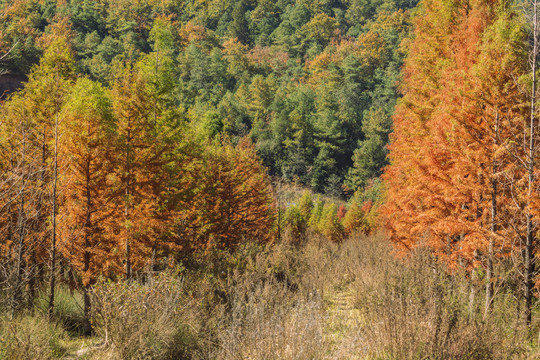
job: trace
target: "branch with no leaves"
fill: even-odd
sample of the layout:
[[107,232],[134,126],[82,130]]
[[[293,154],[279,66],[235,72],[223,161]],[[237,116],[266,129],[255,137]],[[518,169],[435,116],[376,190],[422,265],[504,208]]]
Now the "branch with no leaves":
[[5,54],[0,56],[0,62],[4,60],[13,50],[16,47],[18,43],[19,42],[15,42],[15,43]]

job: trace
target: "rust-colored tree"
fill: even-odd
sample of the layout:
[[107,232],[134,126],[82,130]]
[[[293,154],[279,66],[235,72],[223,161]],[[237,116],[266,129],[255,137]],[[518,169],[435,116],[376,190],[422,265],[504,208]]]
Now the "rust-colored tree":
[[[22,92],[12,96],[2,107],[0,126],[0,231],[0,267],[2,271],[2,291],[11,301],[11,307],[12,313],[18,310],[23,304],[23,290],[27,281],[32,281],[32,276],[36,263],[35,259],[42,234],[43,224],[36,224],[39,220],[36,215],[38,202],[36,201],[41,193],[35,186],[37,176],[43,170],[40,160],[39,149],[33,140],[35,133],[34,122]],[[30,283],[27,301],[33,301],[34,286]]]
[[118,162],[116,166],[116,177],[115,190],[123,193],[119,200],[124,215],[117,214],[117,242],[123,246],[124,252],[125,278],[131,279],[133,272],[133,267],[142,267],[146,250],[140,240],[140,236],[146,225],[146,221],[151,209],[150,199],[148,195],[148,179],[145,169],[148,165],[148,159],[150,144],[152,104],[145,91],[145,85],[141,76],[131,65],[127,64],[120,69],[118,77],[113,88],[113,103],[114,113],[118,122],[118,140],[115,145],[118,156]]
[[450,50],[448,45],[449,36],[457,23],[463,19],[461,11],[466,4],[435,1],[426,1],[421,5],[422,15],[416,18],[415,38],[410,45],[409,53],[405,63],[404,96],[396,111],[389,158],[392,164],[386,169],[384,176],[387,188],[387,201],[382,210],[385,215],[392,240],[406,251],[420,245],[427,234],[426,240],[434,250],[440,252],[445,246],[444,236],[432,228],[433,220],[447,215],[440,213],[441,209],[446,212],[456,206],[447,206],[447,200],[436,191],[444,186],[445,167],[449,168],[449,154],[435,142],[432,120],[442,101],[440,91],[443,81],[443,70],[449,66]]
[[[392,163],[386,170],[387,202],[383,209],[392,238],[406,250],[426,244],[442,259],[452,266],[464,266],[469,269],[482,265],[486,271],[486,314],[493,298],[493,263],[495,254],[505,254],[512,239],[507,239],[508,231],[501,226],[502,219],[508,220],[512,210],[510,189],[498,185],[509,182],[502,178],[504,174],[511,174],[511,156],[507,149],[511,140],[512,126],[502,127],[503,122],[515,124],[520,117],[519,108],[521,101],[513,77],[519,50],[511,22],[507,9],[500,11],[496,2],[465,1],[451,3],[426,0],[422,7],[426,14],[417,20],[416,32],[405,68],[405,97],[397,109],[390,158]],[[504,63],[494,63],[495,53],[504,59]]]
[[196,249],[233,248],[245,240],[262,241],[269,241],[272,237],[272,232],[274,221],[273,199],[269,179],[256,155],[252,145],[243,142],[235,147],[227,143],[222,146],[208,145],[204,156],[194,170],[197,180],[196,189],[191,197],[184,203],[185,211],[182,216],[179,225],[183,249],[187,251]]
[[[53,312],[57,262],[56,250],[57,236],[56,226],[57,220],[57,209],[60,202],[60,193],[57,186],[60,173],[58,165],[59,153],[57,144],[60,136],[59,127],[61,122],[60,113],[74,73],[74,63],[69,44],[69,27],[65,21],[60,21],[50,27],[50,32],[40,40],[46,48],[39,64],[33,68],[25,88],[11,98],[4,110],[5,118],[2,125],[6,142],[2,142],[7,156],[1,161],[4,172],[1,181],[4,185],[9,184],[9,200],[1,205],[6,212],[2,211],[2,218],[12,245],[16,244],[17,264],[14,279],[15,288],[12,305],[19,304],[22,293],[23,272],[28,284],[28,303],[33,301],[37,274],[43,274],[44,264],[50,263],[50,274],[49,283],[50,289],[49,314]],[[19,189],[15,194],[14,189]]]
[[63,135],[59,145],[64,156],[60,161],[65,174],[60,183],[64,189],[63,196],[65,200],[59,210],[59,228],[60,238],[59,249],[65,258],[69,260],[71,267],[76,270],[82,281],[82,288],[84,299],[84,326],[87,333],[91,332],[90,317],[90,304],[89,287],[100,274],[109,275],[115,272],[118,263],[115,253],[116,244],[113,240],[111,224],[112,217],[115,212],[114,193],[111,189],[110,178],[116,158],[111,146],[115,141],[115,125],[110,97],[102,86],[87,79],[82,78],[76,83],[63,111]]
[[[124,194],[120,199],[123,209],[122,224],[118,223],[118,241],[124,245],[125,276],[131,278],[134,269],[141,269],[154,263],[156,254],[160,249],[173,248],[172,220],[177,199],[184,191],[180,188],[182,172],[180,168],[186,158],[182,152],[183,142],[181,136],[184,128],[181,113],[167,95],[174,90],[174,83],[170,83],[172,64],[164,54],[160,55],[156,52],[144,58],[134,66],[126,65],[120,69],[118,78],[113,88],[113,109],[118,122],[117,128],[119,136],[115,146],[119,155],[116,167],[116,189]],[[152,259],[149,264],[148,258]]]

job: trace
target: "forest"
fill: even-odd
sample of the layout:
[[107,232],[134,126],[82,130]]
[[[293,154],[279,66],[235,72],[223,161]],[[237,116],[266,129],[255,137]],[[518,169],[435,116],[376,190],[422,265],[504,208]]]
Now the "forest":
[[538,0],[103,0],[0,0],[0,359],[540,359],[540,242],[540,127],[538,107],[540,20]]

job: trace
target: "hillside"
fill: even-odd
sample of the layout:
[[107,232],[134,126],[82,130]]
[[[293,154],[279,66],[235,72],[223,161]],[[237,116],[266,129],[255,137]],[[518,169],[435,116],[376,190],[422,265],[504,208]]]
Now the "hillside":
[[0,360],[7,359],[444,359],[534,359],[540,357],[540,265],[540,126],[539,106],[540,2],[505,0],[277,0],[0,0]]
[[235,142],[247,136],[255,143],[257,152],[272,175],[299,181],[329,195],[343,196],[343,183],[350,194],[380,172],[385,162],[385,146],[391,127],[390,119],[398,95],[396,90],[403,58],[400,42],[410,34],[410,10],[416,2],[310,1],[125,1],[102,0],[44,1],[7,1],[1,1],[0,49],[12,51],[2,62],[3,71],[12,76],[27,76],[43,55],[55,24],[66,23],[61,35],[67,41],[75,62],[76,72],[109,87],[113,83],[118,64],[137,61],[150,53],[171,68],[167,76],[174,106],[181,108],[186,119],[211,138],[227,135]]

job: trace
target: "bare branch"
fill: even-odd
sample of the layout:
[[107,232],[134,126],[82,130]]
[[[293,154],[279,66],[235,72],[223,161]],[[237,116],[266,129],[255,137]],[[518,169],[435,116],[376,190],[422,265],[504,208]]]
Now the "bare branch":
[[7,58],[7,57],[14,49],[18,44],[18,40],[5,54],[0,56],[0,62]]

